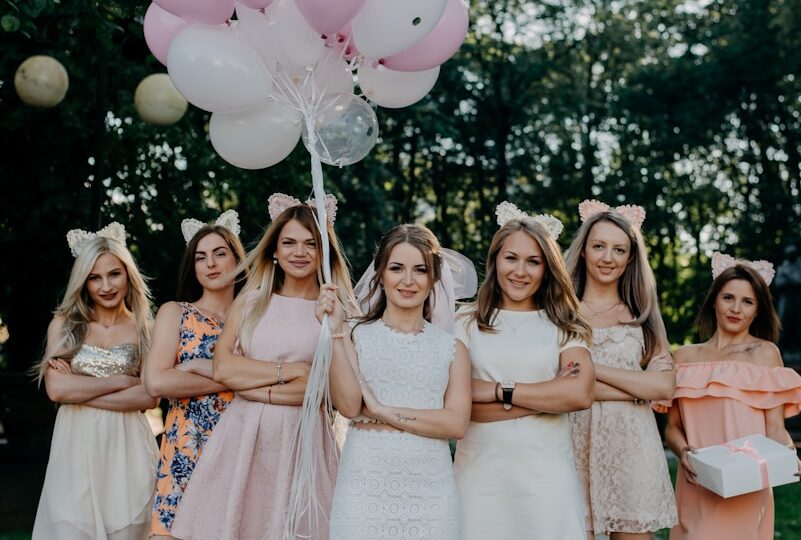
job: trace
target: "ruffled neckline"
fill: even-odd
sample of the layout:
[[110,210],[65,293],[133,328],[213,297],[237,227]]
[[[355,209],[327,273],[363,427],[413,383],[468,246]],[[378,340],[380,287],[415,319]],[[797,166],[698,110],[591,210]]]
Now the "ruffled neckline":
[[641,327],[627,324],[619,324],[610,326],[598,328],[592,328],[593,344],[598,345],[610,341],[617,343],[621,343],[627,336],[633,337],[642,345],[643,340]]
[[[718,361],[682,363],[676,365],[676,386],[673,398],[697,399],[707,397],[717,397],[734,399],[757,409],[769,409],[784,405],[785,418],[801,413],[801,376],[791,368],[776,366],[759,366],[747,361],[725,360]],[[664,413],[672,404],[672,400],[658,402],[654,409]]]

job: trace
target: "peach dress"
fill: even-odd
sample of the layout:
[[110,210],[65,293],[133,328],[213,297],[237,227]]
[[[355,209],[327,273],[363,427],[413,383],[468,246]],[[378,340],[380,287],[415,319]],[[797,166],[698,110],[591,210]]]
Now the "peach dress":
[[[662,407],[678,404],[688,444],[697,448],[724,443],[730,440],[755,434],[766,434],[765,411],[783,405],[786,418],[801,413],[801,377],[790,368],[758,366],[745,361],[719,361],[677,364],[677,382],[673,402],[659,402]],[[681,468],[677,474],[676,492],[679,522],[671,531],[670,540],[772,540],[774,536],[774,509],[772,488],[725,499],[700,486],[688,483]]]

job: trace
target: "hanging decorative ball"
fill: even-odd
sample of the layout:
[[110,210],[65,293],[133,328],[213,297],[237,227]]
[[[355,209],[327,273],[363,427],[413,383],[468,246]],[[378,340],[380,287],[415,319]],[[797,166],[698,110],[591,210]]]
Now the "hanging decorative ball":
[[144,122],[160,126],[167,126],[178,122],[186,112],[188,104],[185,98],[177,91],[168,74],[164,73],[148,75],[139,84],[136,89],[134,98],[136,110]]
[[49,56],[38,55],[27,58],[16,71],[14,82],[17,93],[22,101],[29,106],[45,108],[53,107],[59,104],[66,95],[69,85],[69,79],[66,69],[59,61]]

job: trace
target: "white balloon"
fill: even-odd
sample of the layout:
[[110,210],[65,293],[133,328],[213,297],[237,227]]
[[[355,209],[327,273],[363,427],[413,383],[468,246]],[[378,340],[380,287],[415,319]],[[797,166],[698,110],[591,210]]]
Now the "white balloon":
[[350,69],[348,62],[341,58],[339,53],[334,51],[329,50],[320,60],[314,69],[312,75],[312,82],[320,93],[352,93],[354,84],[353,74]]
[[401,52],[426,36],[436,25],[442,16],[448,0],[368,0],[352,21],[353,38],[359,51],[369,57],[379,59]]
[[194,24],[181,31],[175,38],[170,47],[167,66],[171,78],[178,91],[192,104],[204,110],[215,112],[235,112],[253,108],[265,102],[271,94],[272,82],[263,69],[257,56],[238,33],[236,26],[214,26]]
[[265,56],[274,58],[287,71],[291,71],[292,67],[304,68],[314,66],[323,53],[325,42],[321,35],[312,28],[302,15],[294,0],[276,0],[263,12],[237,4],[237,17],[242,21],[247,39]]
[[238,29],[249,45],[260,57],[273,73],[275,72],[275,64],[277,61],[275,45],[273,41],[273,34],[270,29],[270,25],[275,24],[265,14],[258,10],[252,9],[241,4],[237,3],[236,8],[236,12],[238,23]]
[[389,70],[374,62],[365,62],[358,70],[359,85],[364,95],[371,101],[383,107],[390,108],[399,108],[408,106],[424,98],[435,84],[440,70],[439,66],[425,71],[415,72],[404,72]]
[[271,166],[281,161],[291,153],[300,138],[302,126],[301,118],[295,111],[281,104],[271,102],[260,108],[245,112],[228,114],[220,113],[212,113],[209,129],[210,139],[214,148],[221,157],[231,164],[244,169],[259,169]]

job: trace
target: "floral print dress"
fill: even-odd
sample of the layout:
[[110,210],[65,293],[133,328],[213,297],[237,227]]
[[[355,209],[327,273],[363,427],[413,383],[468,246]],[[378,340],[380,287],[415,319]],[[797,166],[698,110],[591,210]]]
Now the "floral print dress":
[[[177,509],[196,464],[213,429],[233,397],[232,391],[204,395],[170,399],[165,424],[165,431],[161,444],[160,461],[157,473],[157,485],[152,514],[151,534],[169,536]],[[212,359],[216,342],[223,328],[223,324],[203,314],[193,305],[181,302],[182,313],[180,327],[180,342],[176,357],[176,365],[194,359]]]

